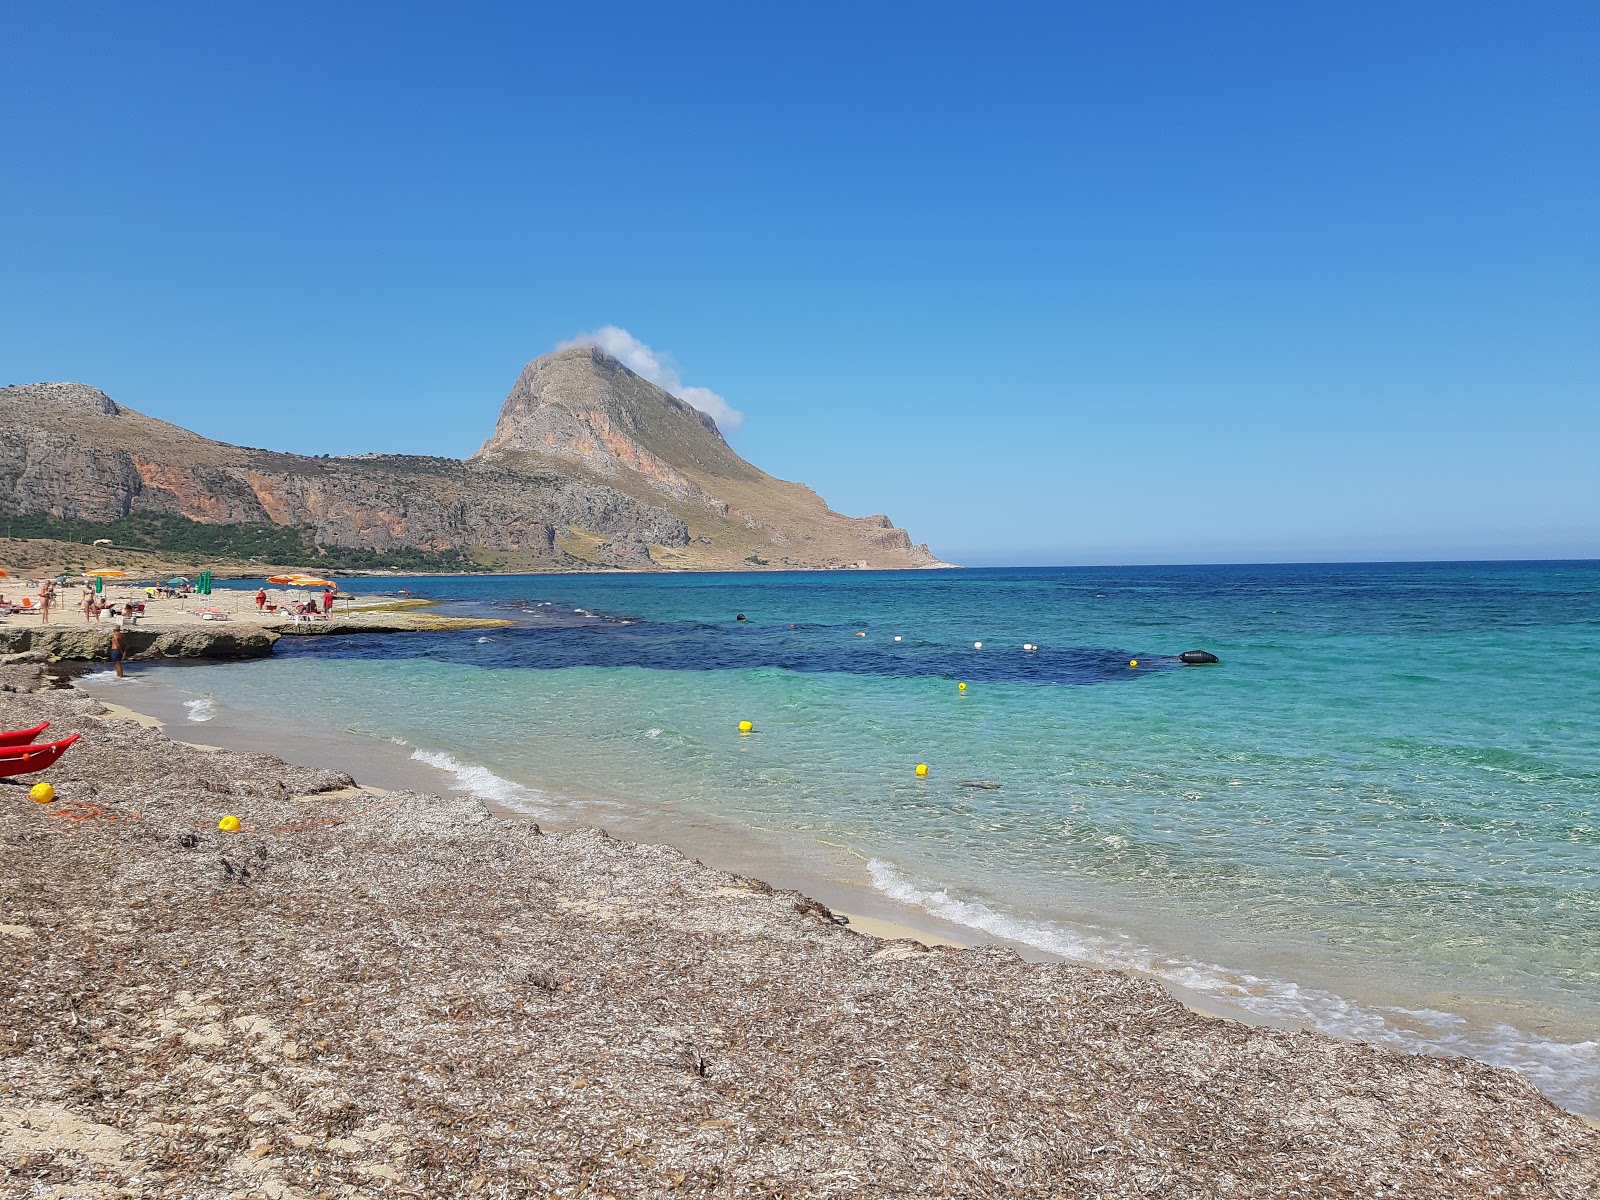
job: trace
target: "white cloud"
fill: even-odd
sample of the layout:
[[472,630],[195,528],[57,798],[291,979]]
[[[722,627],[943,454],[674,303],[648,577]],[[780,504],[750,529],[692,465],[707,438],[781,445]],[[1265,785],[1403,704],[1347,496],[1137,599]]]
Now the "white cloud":
[[684,385],[677,365],[669,354],[656,351],[619,326],[608,325],[591,332],[584,332],[557,345],[557,350],[581,346],[593,346],[615,358],[637,374],[713,418],[722,430],[736,430],[742,426],[744,415],[731,407],[723,397],[707,388]]

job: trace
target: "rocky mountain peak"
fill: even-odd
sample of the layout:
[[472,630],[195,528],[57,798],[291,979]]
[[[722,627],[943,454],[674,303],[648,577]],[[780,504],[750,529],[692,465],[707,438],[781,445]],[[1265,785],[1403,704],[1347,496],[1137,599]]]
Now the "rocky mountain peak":
[[0,406],[31,406],[43,413],[67,417],[94,415],[119,416],[122,410],[104,391],[77,382],[41,382],[27,385],[13,385],[0,389]]
[[528,362],[503,406],[493,435],[470,461],[400,455],[315,458],[224,444],[115,403],[100,390],[76,383],[42,383],[0,388],[0,512],[109,523],[150,513],[206,524],[295,526],[316,545],[376,551],[461,551],[502,569],[712,569],[934,566],[939,560],[884,517],[852,518],[833,511],[810,488],[767,475],[734,454],[711,419],[596,348],[572,348]]
[[504,403],[493,434],[473,457],[479,459],[521,454],[576,463],[606,478],[625,471],[639,475],[671,494],[683,497],[695,489],[685,474],[740,479],[760,474],[731,451],[711,417],[642,377],[597,347],[574,347],[543,356],[527,363]]

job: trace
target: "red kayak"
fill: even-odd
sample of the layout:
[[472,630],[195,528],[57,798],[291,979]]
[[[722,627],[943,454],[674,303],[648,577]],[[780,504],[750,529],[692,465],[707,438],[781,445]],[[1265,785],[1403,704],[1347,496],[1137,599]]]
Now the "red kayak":
[[0,748],[20,746],[33,743],[40,734],[51,724],[48,720],[30,729],[5,732],[0,732]]
[[40,771],[54,764],[69,747],[80,738],[82,734],[74,734],[60,741],[39,745],[24,745],[0,748],[0,777],[15,776]]

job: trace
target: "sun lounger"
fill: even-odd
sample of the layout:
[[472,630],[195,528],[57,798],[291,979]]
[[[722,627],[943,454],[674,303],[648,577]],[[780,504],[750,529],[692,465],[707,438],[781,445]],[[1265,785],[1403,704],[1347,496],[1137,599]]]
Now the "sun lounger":
[[200,616],[202,620],[211,621],[226,620],[230,619],[230,614],[224,610],[212,608],[190,610]]

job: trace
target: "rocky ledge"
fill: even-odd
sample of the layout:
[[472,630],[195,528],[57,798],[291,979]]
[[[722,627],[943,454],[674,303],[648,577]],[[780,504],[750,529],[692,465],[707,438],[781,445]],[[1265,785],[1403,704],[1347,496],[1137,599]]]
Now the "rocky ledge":
[[[276,630],[218,622],[170,627],[134,627],[125,631],[129,659],[214,659],[237,660],[267,657],[280,635]],[[106,661],[110,656],[112,629],[106,626],[57,627],[13,625],[0,628],[0,653],[40,655],[53,660]]]

